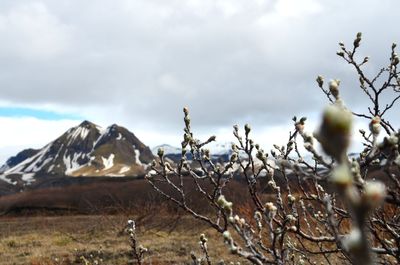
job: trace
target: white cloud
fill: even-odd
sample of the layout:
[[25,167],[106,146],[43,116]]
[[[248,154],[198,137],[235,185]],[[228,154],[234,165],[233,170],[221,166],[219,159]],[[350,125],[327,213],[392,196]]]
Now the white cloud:
[[348,65],[335,56],[338,41],[343,40],[350,45],[357,31],[365,32],[361,50],[361,55],[371,55],[371,69],[378,69],[387,63],[391,41],[400,42],[400,37],[395,17],[387,15],[400,8],[400,2],[395,0],[344,1],[312,0],[258,0],[254,1],[232,0],[178,0],[52,1],[4,0],[0,5],[0,69],[1,105],[22,106],[78,114],[103,126],[116,122],[143,136],[143,141],[149,145],[163,143],[153,139],[163,139],[178,142],[182,126],[182,106],[189,106],[194,126],[204,135],[229,128],[236,123],[249,123],[262,132],[276,134],[289,123],[292,116],[318,112],[327,102],[315,86],[315,77],[319,74],[342,80],[342,95],[348,106],[358,108],[366,102],[357,91],[357,77]]
[[67,26],[62,24],[57,17],[50,13],[46,5],[40,2],[32,2],[25,4],[16,4],[5,10],[0,10],[0,35],[2,36],[0,44],[0,55],[4,57],[15,56],[25,58],[34,58],[42,60],[60,53],[66,50],[70,41],[70,30]]
[[73,126],[76,126],[78,122],[75,120],[60,120],[56,121],[48,120],[44,120],[28,117],[14,118],[0,117],[1,130],[0,137],[0,165],[9,157],[16,154],[26,148],[41,148],[48,143],[58,137],[68,129]]

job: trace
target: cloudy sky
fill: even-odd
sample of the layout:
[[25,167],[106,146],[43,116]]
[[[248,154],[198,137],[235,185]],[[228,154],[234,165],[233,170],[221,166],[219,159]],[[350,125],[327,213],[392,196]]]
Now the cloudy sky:
[[274,141],[280,142],[288,129],[293,115],[310,116],[310,131],[315,125],[326,100],[318,90],[314,80],[318,74],[323,74],[327,80],[339,77],[342,81],[342,93],[347,105],[360,110],[366,102],[358,90],[354,71],[336,56],[337,43],[342,40],[350,45],[358,31],[363,31],[363,43],[360,56],[371,55],[371,62],[367,71],[372,73],[388,63],[389,49],[393,42],[400,42],[400,33],[395,13],[400,7],[399,0],[360,0],[350,1],[310,0],[102,0],[90,1],[65,0],[1,0],[0,5],[0,162],[10,155],[26,147],[41,147],[84,119],[92,121],[102,126],[118,123],[133,131],[145,144],[152,146],[164,143],[179,145],[182,129],[182,106],[190,107],[194,130],[202,137],[216,133],[220,141],[229,141],[232,124],[252,123],[256,139],[267,146]]

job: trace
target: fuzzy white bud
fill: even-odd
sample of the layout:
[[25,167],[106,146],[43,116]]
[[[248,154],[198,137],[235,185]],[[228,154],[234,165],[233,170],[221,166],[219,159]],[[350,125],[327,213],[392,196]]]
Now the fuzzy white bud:
[[323,76],[319,75],[316,80],[318,84],[319,87],[322,87],[324,82],[324,80]]
[[381,120],[379,116],[376,116],[372,118],[370,124],[369,123],[369,128],[372,134],[376,136],[379,135],[381,128]]
[[296,200],[296,198],[291,194],[290,193],[287,197],[289,202],[292,203],[294,203]]
[[295,222],[297,220],[296,217],[295,218],[292,214],[288,214],[286,217],[289,222]]
[[270,211],[276,211],[276,208],[272,202],[269,202],[265,204],[266,208]]
[[354,251],[360,247],[362,243],[362,239],[361,232],[359,229],[353,229],[350,233],[350,234],[345,237],[342,241],[342,246],[343,244],[344,249],[350,252]]
[[347,110],[343,107],[337,104],[333,104],[328,106],[325,110],[323,116],[323,120],[319,131],[317,135],[316,135],[324,150],[328,154],[332,156],[339,161],[343,158],[343,154],[345,154],[349,145],[350,141],[351,134],[352,128],[352,114]]
[[339,90],[338,88],[340,84],[340,80],[334,79],[336,80],[331,80],[329,84],[329,90],[331,93],[335,98],[336,100],[339,96]]
[[200,236],[200,240],[203,244],[207,242],[208,240],[205,235],[206,234],[201,234]]
[[386,189],[385,185],[381,182],[377,181],[367,181],[364,185],[364,189],[363,198],[365,199],[366,203],[372,207],[376,207],[380,205],[383,201],[385,199],[386,193]]
[[223,232],[223,236],[224,240],[229,241],[231,241],[232,237],[231,239],[231,235],[229,231],[227,230]]
[[353,178],[353,177],[349,168],[346,164],[344,164],[337,166],[332,172],[330,180],[336,185],[341,188],[344,188],[352,184]]
[[217,200],[217,204],[222,208],[228,212],[231,213],[232,211],[233,203],[228,201],[225,199],[224,195],[220,195]]
[[159,148],[157,152],[157,154],[160,158],[164,156],[164,149],[163,148]]

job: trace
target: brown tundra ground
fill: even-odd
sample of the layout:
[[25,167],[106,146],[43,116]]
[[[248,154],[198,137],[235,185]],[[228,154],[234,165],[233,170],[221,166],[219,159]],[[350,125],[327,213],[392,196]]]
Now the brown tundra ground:
[[[48,265],[63,264],[134,264],[131,256],[128,237],[124,230],[128,218],[124,215],[82,215],[78,216],[54,216],[4,217],[0,218],[0,264],[28,264],[35,265],[44,264]],[[222,259],[229,261],[231,257],[223,243],[221,236],[216,234],[215,231],[195,221],[190,217],[182,217],[177,219],[165,217],[154,220],[143,220],[138,222],[138,233],[139,243],[150,249],[145,262],[147,264],[190,264],[190,251],[201,252],[198,242],[200,233],[205,233],[209,239],[210,252],[215,261]]]
[[[86,185],[73,185],[64,187],[34,190],[0,197],[0,264],[28,264],[35,265],[44,264],[48,265],[59,264],[134,264],[130,250],[128,234],[124,231],[128,219],[133,219],[137,221],[139,243],[148,248],[149,252],[145,260],[145,264],[189,264],[191,260],[190,255],[191,250],[200,255],[199,236],[204,232],[209,239],[209,251],[214,262],[221,260],[230,261],[234,258],[228,252],[228,248],[224,245],[222,236],[217,234],[214,230],[190,216],[179,217],[178,210],[160,198],[144,180],[137,180],[125,181],[112,179],[107,181],[93,183]],[[234,188],[229,195],[235,200],[243,200],[245,186],[240,183],[232,183]],[[196,210],[207,211],[206,204],[201,200],[197,199],[192,202]]]
[[[176,208],[159,197],[144,180],[135,180],[131,181],[108,181],[103,183],[36,190],[0,197],[0,264],[29,264],[33,265],[76,264],[134,264],[127,234],[124,230],[129,219],[133,219],[137,221],[139,243],[150,250],[145,257],[144,264],[191,264],[190,251],[200,254],[199,237],[202,232],[207,236],[210,255],[214,265],[222,259],[226,261],[239,261],[236,256],[232,256],[223,242],[222,236],[218,234],[210,227],[188,215],[182,215]],[[232,181],[225,194],[236,205],[235,212],[248,220],[252,219],[254,212],[253,205],[250,201],[244,182]],[[193,208],[208,215],[209,209],[201,197],[192,195],[194,199],[190,201]],[[263,190],[263,201],[273,201],[274,197],[267,190]],[[333,264],[341,263],[334,256],[330,257]],[[194,189],[189,185],[189,194],[196,194]],[[241,264],[249,264],[244,260],[240,260]],[[268,187],[264,182],[263,187]]]

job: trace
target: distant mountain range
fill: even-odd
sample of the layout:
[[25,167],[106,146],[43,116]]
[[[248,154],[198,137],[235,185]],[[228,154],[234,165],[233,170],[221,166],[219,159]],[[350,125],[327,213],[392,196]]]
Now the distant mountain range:
[[[131,132],[125,128],[114,124],[104,129],[93,123],[85,120],[81,124],[68,130],[63,134],[40,149],[27,149],[23,150],[14,156],[9,158],[4,165],[0,167],[0,179],[10,184],[30,184],[38,180],[56,176],[67,177],[88,176],[93,177],[102,176],[117,177],[134,176],[142,176],[148,171],[149,165],[156,155],[159,148],[163,148],[167,157],[174,161],[178,161],[181,157],[181,149],[167,144],[155,147],[152,150],[143,143]],[[211,151],[212,159],[223,162],[228,160],[231,153],[231,143],[217,144],[213,143],[208,146]]]
[[[232,142],[220,143],[216,142],[212,142],[208,144],[204,147],[210,150],[211,159],[215,161],[225,162],[229,161],[232,151],[231,146],[232,148]],[[181,158],[181,155],[182,149],[177,147],[172,146],[167,144],[163,144],[152,148],[152,154],[157,155],[158,148],[162,148],[164,151],[164,156],[174,161],[174,162],[178,162]],[[186,156],[188,160],[192,159],[191,155],[188,151]]]

